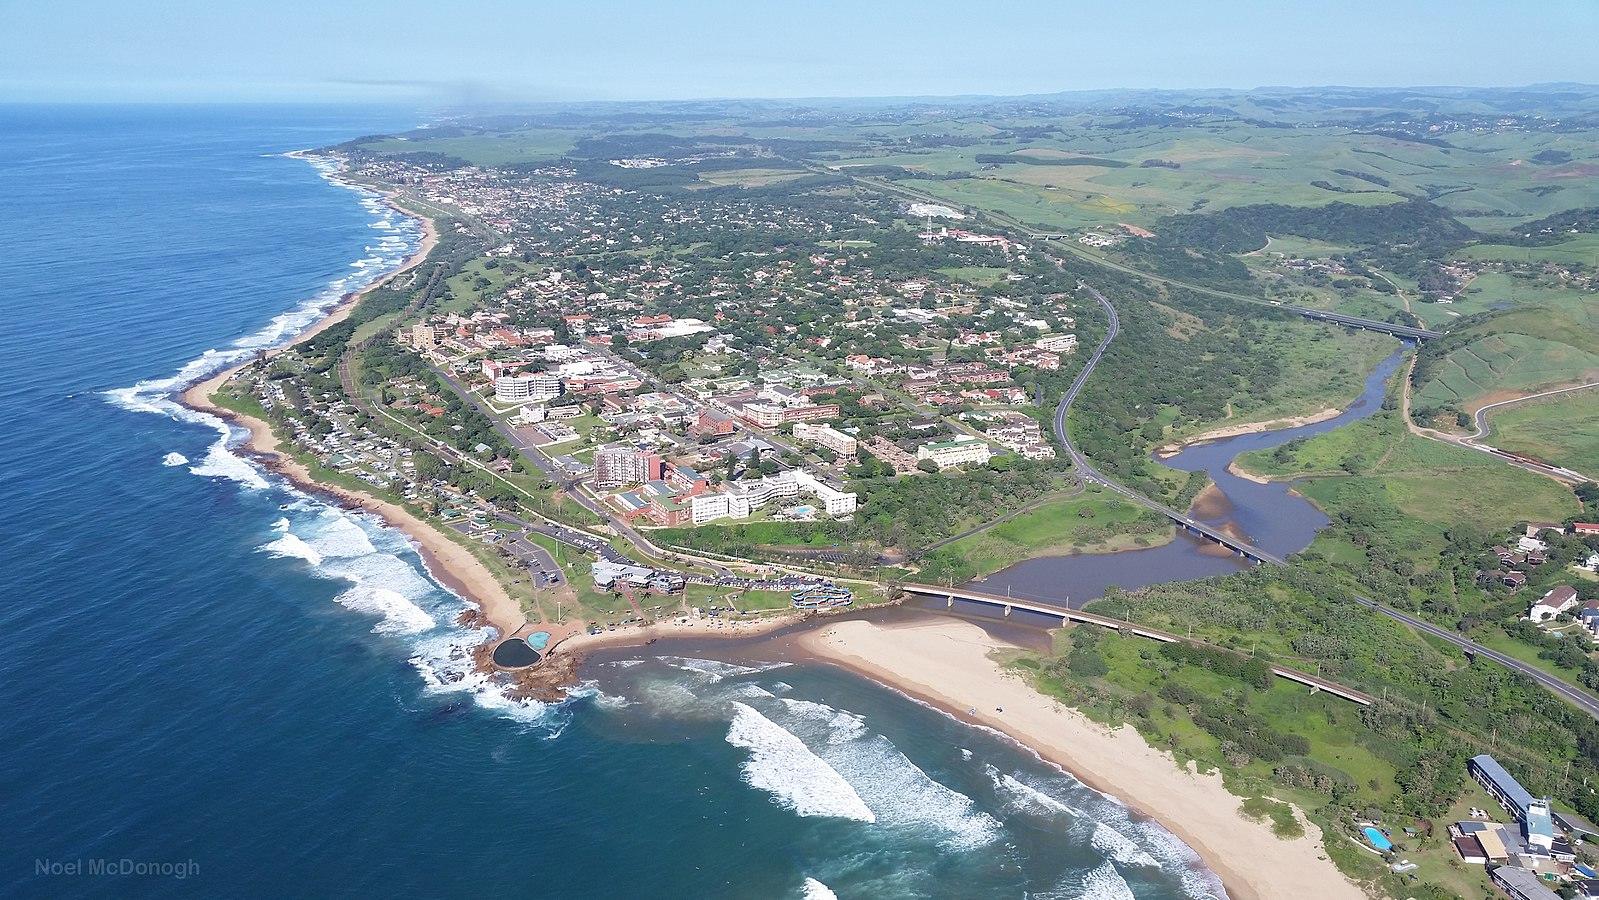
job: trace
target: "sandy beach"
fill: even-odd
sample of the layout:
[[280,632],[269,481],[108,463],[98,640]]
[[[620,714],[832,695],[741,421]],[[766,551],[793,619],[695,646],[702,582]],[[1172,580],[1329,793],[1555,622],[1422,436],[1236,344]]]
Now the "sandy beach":
[[[250,436],[243,446],[253,457],[303,488],[327,494],[379,516],[385,523],[405,533],[417,548],[432,576],[479,607],[484,620],[505,636],[514,633],[527,622],[521,608],[488,569],[467,550],[427,522],[398,505],[372,496],[316,481],[306,467],[283,452],[268,423],[218,406],[212,395],[242,368],[243,364],[218,373],[187,388],[179,398],[188,407],[216,415],[247,429]],[[268,357],[300,343],[346,318],[364,295],[421,263],[439,242],[434,222],[403,209],[389,199],[390,206],[421,222],[425,234],[417,250],[394,271],[344,299],[337,307],[286,345],[267,351]]]
[[939,707],[962,720],[1002,731],[1084,782],[1159,822],[1193,848],[1222,879],[1231,896],[1240,900],[1286,897],[1308,900],[1362,898],[1366,894],[1342,876],[1322,850],[1319,828],[1305,821],[1306,835],[1293,841],[1276,838],[1269,825],[1252,821],[1239,812],[1241,800],[1227,791],[1219,774],[1202,775],[1178,768],[1170,754],[1152,747],[1130,726],[1111,731],[1041,693],[990,658],[991,651],[1010,647],[974,624],[938,619],[884,625],[858,619],[838,622],[800,636],[799,644],[816,657],[837,663]]
[[1341,409],[1327,408],[1316,413],[1220,427],[1186,438],[1181,441],[1162,445],[1156,452],[1157,456],[1168,457],[1187,447],[1202,443],[1243,435],[1304,426],[1329,420],[1341,414]]

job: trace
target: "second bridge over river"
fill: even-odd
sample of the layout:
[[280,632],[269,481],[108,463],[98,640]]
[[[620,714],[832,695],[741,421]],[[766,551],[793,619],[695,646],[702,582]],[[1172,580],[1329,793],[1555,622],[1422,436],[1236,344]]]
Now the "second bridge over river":
[[[1019,600],[967,589],[923,584],[905,584],[902,589],[913,595],[943,600],[949,608],[958,600],[1001,610],[1007,618],[1015,609],[1061,620],[1061,624],[1091,624],[1163,643],[1188,643],[1206,646],[1212,645],[1128,621],[1037,601]],[[1316,691],[1323,691],[1361,705],[1371,705],[1373,698],[1369,695],[1321,677],[1279,665],[1271,665],[1271,671],[1276,676],[1305,685]]]

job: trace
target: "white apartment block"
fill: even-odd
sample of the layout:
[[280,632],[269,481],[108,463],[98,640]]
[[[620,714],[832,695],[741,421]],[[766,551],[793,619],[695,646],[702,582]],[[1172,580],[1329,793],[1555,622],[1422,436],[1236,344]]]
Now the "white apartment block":
[[791,498],[803,493],[813,495],[829,516],[847,515],[857,509],[857,494],[832,488],[807,471],[796,469],[758,480],[733,483],[720,493],[695,496],[690,501],[691,520],[697,525],[723,518],[747,518],[752,511],[777,498]]
[[815,444],[824,447],[841,456],[853,456],[857,451],[858,444],[855,438],[828,425],[799,422],[793,426],[793,435],[796,440]]
[[1056,335],[1047,335],[1037,338],[1034,342],[1035,346],[1043,350],[1064,354],[1074,353],[1079,339],[1075,334],[1058,334]]
[[917,447],[917,461],[930,460],[940,469],[970,464],[986,464],[993,455],[988,444],[980,439],[969,436],[962,436],[951,440],[927,443]]
[[495,397],[498,402],[508,403],[544,402],[560,396],[562,389],[560,377],[547,373],[527,373],[514,375],[502,375],[494,379]]

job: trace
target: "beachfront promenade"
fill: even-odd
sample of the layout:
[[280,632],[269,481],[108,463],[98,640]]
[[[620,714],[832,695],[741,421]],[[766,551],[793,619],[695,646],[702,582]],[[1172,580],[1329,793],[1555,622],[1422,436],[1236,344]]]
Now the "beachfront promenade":
[[[1061,619],[1061,625],[1073,623],[1090,624],[1164,643],[1187,643],[1202,646],[1213,646],[1204,642],[1180,636],[1128,621],[1060,606],[1034,601],[1022,600],[961,588],[913,583],[902,585],[906,593],[943,599],[951,609],[957,600],[1001,609],[1007,618],[1015,609]],[[1320,677],[1282,666],[1271,665],[1273,675],[1305,685],[1316,691],[1323,691],[1364,706],[1371,705],[1373,698],[1362,692]]]

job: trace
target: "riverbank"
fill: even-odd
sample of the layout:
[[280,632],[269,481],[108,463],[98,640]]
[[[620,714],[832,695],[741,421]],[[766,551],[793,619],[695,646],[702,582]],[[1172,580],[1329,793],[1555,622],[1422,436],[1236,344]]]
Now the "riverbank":
[[1237,900],[1292,896],[1305,900],[1353,900],[1365,894],[1340,874],[1321,847],[1319,829],[1306,821],[1306,836],[1288,841],[1275,837],[1269,824],[1253,821],[1240,813],[1241,800],[1227,791],[1219,774],[1202,775],[1179,768],[1169,754],[1149,746],[1131,726],[1111,731],[1039,692],[990,657],[993,652],[1013,647],[967,622],[941,620],[886,624],[850,619],[799,636],[798,643],[814,656],[840,665],[941,708],[963,721],[1001,731],[1092,786],[1159,822],[1197,852]]
[[[466,549],[405,508],[372,495],[316,480],[306,466],[282,451],[279,440],[267,422],[220,405],[213,395],[245,367],[248,362],[216,373],[188,387],[179,396],[180,403],[191,409],[213,415],[244,428],[250,433],[242,448],[260,463],[304,489],[328,495],[378,516],[388,525],[406,534],[418,551],[431,576],[478,608],[484,622],[503,635],[513,634],[527,622],[521,608],[489,570]],[[289,342],[265,352],[268,358],[307,340],[345,319],[367,294],[422,263],[438,243],[438,230],[432,220],[402,208],[390,194],[384,200],[395,210],[420,222],[424,236],[417,248],[396,269],[346,297],[328,313]]]
[[1342,414],[1342,410],[1329,407],[1312,414],[1259,421],[1215,428],[1181,440],[1164,444],[1155,451],[1157,458],[1169,458],[1187,447],[1228,438],[1305,426],[1330,420]]

